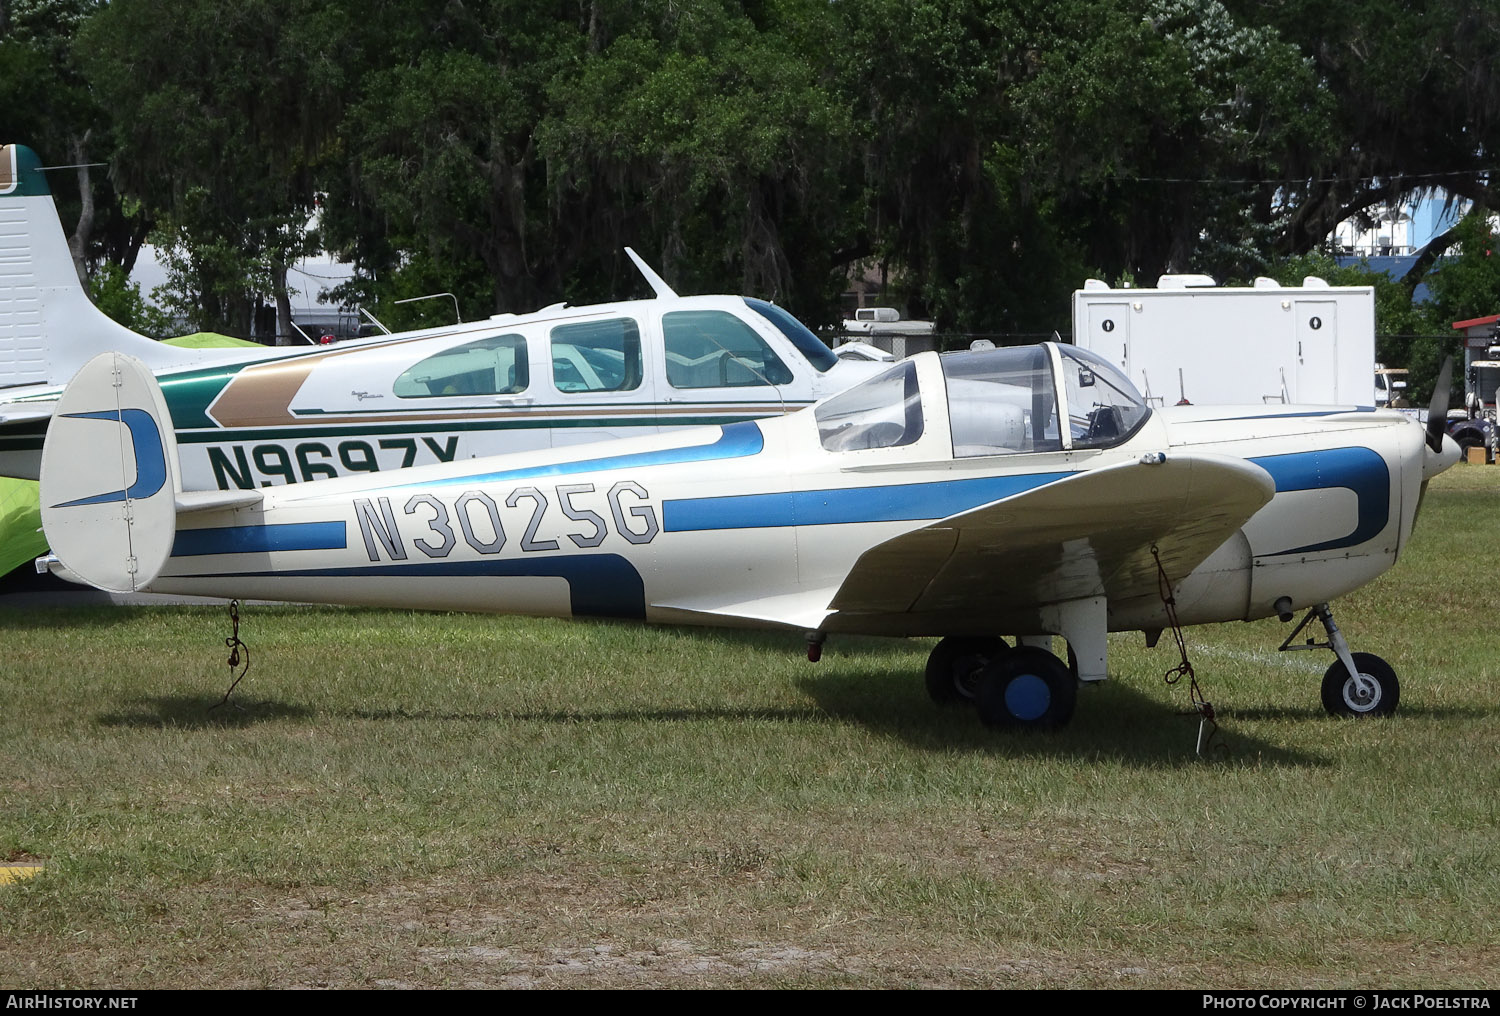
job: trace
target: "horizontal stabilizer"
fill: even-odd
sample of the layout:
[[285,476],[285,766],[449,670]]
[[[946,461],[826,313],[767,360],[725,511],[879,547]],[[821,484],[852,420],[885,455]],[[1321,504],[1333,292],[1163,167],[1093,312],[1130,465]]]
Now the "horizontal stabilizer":
[[939,521],[876,546],[860,556],[831,604],[844,615],[889,613],[981,617],[1039,605],[1103,596],[1113,600],[1154,593],[1158,583],[1155,545],[1167,574],[1177,581],[1202,562],[1274,496],[1274,481],[1264,470],[1241,459],[1207,454],[1180,454],[1159,463],[1130,462],[1088,471]]
[[12,404],[0,406],[0,427],[49,420],[53,414],[54,402],[43,402],[35,404]]
[[202,491],[178,492],[175,498],[175,508],[178,515],[211,511],[235,509],[260,505],[264,499],[264,492],[256,490],[233,490],[221,491]]

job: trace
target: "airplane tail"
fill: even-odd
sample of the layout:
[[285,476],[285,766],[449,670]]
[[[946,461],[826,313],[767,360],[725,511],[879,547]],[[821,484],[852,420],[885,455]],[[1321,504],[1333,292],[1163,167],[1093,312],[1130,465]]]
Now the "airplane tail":
[[42,526],[52,551],[59,573],[112,592],[134,592],[149,586],[170,558],[181,516],[256,505],[264,499],[261,491],[182,491],[174,427],[162,391],[150,367],[137,358],[121,352],[105,352],[83,364],[58,400],[43,446],[39,487]]
[[135,357],[115,352],[100,354],[82,367],[59,399],[44,446],[39,487],[43,527],[55,555],[70,571],[93,585],[115,592],[135,592],[153,579],[169,557],[175,534],[175,499],[180,490],[175,435],[165,401],[150,369]]
[[125,351],[154,366],[167,366],[182,359],[182,353],[116,323],[95,306],[79,278],[38,156],[24,145],[0,145],[0,389],[25,385],[60,385],[66,383],[80,367],[94,355],[109,350]]

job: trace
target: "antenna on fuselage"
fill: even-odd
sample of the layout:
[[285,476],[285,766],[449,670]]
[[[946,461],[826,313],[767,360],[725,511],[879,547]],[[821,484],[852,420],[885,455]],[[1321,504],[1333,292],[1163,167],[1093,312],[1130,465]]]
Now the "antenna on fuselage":
[[675,298],[679,295],[630,247],[626,246],[624,250],[639,270],[658,298]]

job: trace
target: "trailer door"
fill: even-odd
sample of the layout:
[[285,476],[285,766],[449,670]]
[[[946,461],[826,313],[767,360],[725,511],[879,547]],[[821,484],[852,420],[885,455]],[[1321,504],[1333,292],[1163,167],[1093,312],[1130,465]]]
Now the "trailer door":
[[1297,355],[1294,387],[1290,393],[1292,402],[1311,404],[1327,404],[1340,402],[1338,387],[1338,333],[1337,302],[1329,300],[1300,300],[1295,303]]
[[1131,359],[1130,336],[1131,308],[1129,302],[1090,302],[1087,306],[1087,338],[1081,345],[1119,366],[1136,385],[1146,394],[1155,395],[1160,393],[1147,391],[1146,380]]

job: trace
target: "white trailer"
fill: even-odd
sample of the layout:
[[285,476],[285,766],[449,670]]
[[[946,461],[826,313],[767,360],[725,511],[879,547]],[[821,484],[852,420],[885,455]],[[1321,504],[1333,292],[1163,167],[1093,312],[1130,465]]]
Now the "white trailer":
[[1301,287],[1282,287],[1272,279],[1258,278],[1253,287],[1218,287],[1209,276],[1161,276],[1156,289],[1114,289],[1093,278],[1073,295],[1073,341],[1119,365],[1155,406],[1185,400],[1193,404],[1295,403],[1370,406],[1375,405],[1374,287],[1333,287],[1317,277],[1307,277]]

